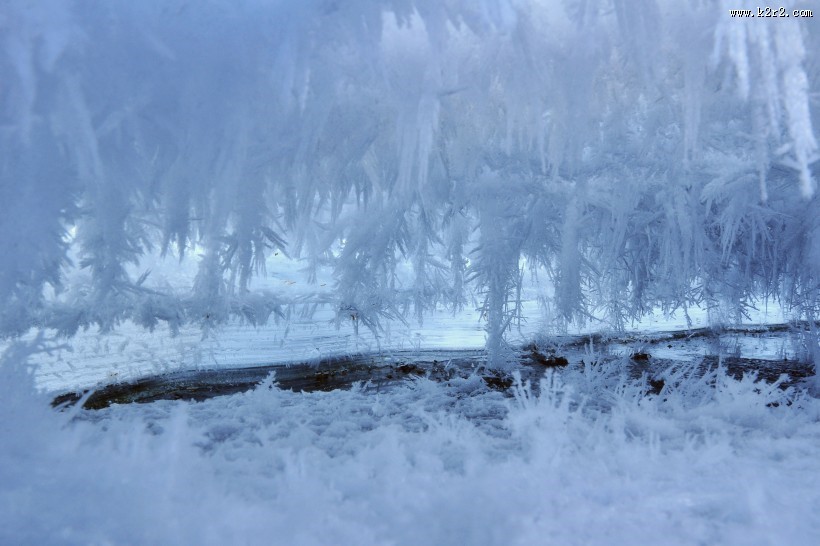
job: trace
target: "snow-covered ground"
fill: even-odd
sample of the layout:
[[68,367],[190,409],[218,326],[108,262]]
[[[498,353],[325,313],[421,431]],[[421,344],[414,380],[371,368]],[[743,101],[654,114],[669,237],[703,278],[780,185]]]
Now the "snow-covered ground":
[[47,409],[48,398],[34,393],[31,378],[11,364],[17,357],[7,353],[0,384],[0,544],[814,544],[820,529],[820,401],[799,392],[717,376],[715,388],[693,377],[655,396],[644,395],[646,384],[624,380],[613,368],[597,367],[545,376],[538,398],[522,385],[512,399],[487,388],[479,377],[435,383],[421,377],[379,394],[359,388],[323,393],[293,393],[265,384],[250,392],[196,403],[163,401],[151,404],[118,406],[95,412],[72,410],[60,413]]

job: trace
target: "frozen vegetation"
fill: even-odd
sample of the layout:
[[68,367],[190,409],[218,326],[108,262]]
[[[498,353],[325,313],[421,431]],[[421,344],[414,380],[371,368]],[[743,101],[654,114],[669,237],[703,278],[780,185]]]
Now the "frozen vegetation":
[[[327,393],[296,393],[277,388],[274,376],[251,392],[207,400],[114,406],[100,411],[48,407],[54,393],[180,368],[316,361],[332,354],[430,348],[485,348],[487,367],[515,375],[521,344],[555,334],[601,332],[617,336],[659,320],[678,328],[798,320],[804,328],[784,356],[820,364],[820,200],[817,196],[820,111],[820,9],[814,17],[732,17],[730,10],[759,8],[748,0],[151,0],[0,0],[0,475],[0,543],[138,544],[171,543],[667,543],[810,544],[820,533],[820,411],[817,381],[767,383],[698,368],[698,359],[667,373],[662,388],[626,372],[627,359],[590,353],[567,369],[496,391],[477,374],[439,382],[420,375],[378,392],[365,383]],[[784,0],[785,13],[808,15],[813,3]]]

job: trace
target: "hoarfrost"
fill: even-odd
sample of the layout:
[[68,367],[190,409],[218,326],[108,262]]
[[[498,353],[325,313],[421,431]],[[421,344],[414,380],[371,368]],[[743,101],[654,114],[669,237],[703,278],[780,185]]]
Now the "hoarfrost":
[[[282,252],[308,264],[307,280],[323,265],[336,271],[333,296],[304,297],[300,302],[335,306],[339,319],[379,331],[385,319],[426,314],[445,305],[457,309],[476,294],[483,299],[490,351],[496,354],[519,307],[523,262],[544,271],[555,287],[550,302],[565,323],[605,318],[618,327],[656,307],[670,310],[728,302],[740,309],[758,297],[774,297],[808,317],[818,308],[817,218],[815,133],[818,34],[815,19],[732,18],[729,11],[751,2],[700,2],[683,8],[676,2],[511,2],[504,0],[273,3],[213,1],[200,6],[172,0],[164,2],[88,2],[83,4],[7,2],[2,20],[2,141],[0,323],[4,335],[17,335],[34,325],[70,333],[93,324],[108,330],[128,319],[144,325],[196,323],[208,329],[236,315],[256,324],[281,315],[292,299],[253,288],[253,279],[269,271],[271,254]],[[144,275],[154,256],[167,253],[198,262],[199,273],[184,291],[170,292]]]

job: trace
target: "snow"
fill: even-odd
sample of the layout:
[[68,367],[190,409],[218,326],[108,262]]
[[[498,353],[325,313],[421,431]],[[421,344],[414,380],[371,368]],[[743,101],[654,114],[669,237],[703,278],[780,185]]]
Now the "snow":
[[[789,386],[694,372],[703,355],[820,363],[820,198],[817,194],[820,17],[734,17],[729,10],[758,8],[749,0],[682,3],[677,0],[350,0],[346,1],[174,0],[8,0],[0,8],[0,495],[0,544],[315,543],[370,544],[662,543],[813,544],[820,533],[818,377]],[[52,396],[171,371],[314,363],[331,356],[365,354],[378,358],[440,350],[483,349],[489,368],[515,374],[512,350],[536,339],[561,346],[567,334],[626,340],[607,347],[605,360],[590,352],[536,385],[517,384],[510,395],[490,389],[478,375],[438,382],[423,376],[387,387],[363,385],[321,394],[276,389],[274,376],[252,391],[198,402],[170,401],[87,410],[49,407]],[[653,349],[653,358],[678,361],[659,394],[627,373],[626,361],[647,336],[666,331],[792,322],[808,326],[800,335],[722,333],[717,340]]]
[[0,452],[0,535],[5,543],[118,543],[377,544],[459,543],[480,544],[625,544],[644,543],[812,544],[820,529],[820,463],[815,455],[820,447],[820,406],[817,399],[789,390],[719,377],[715,388],[693,378],[658,396],[644,396],[641,385],[605,370],[545,376],[537,397],[523,384],[513,399],[486,388],[480,378],[438,383],[419,378],[377,395],[360,388],[312,394],[282,391],[265,384],[250,392],[197,403],[173,402],[118,406],[95,412],[52,412],[26,391],[24,376],[13,377],[7,361],[2,384],[16,395],[0,399],[4,442]]

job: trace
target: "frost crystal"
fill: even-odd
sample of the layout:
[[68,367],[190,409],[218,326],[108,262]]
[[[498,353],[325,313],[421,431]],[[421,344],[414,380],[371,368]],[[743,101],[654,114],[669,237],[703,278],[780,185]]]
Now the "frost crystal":
[[[9,336],[39,325],[70,333],[93,323],[107,330],[127,318],[152,329],[160,320],[175,328],[190,321],[207,328],[236,314],[255,324],[285,314],[291,299],[253,286],[253,279],[271,272],[273,255],[303,260],[309,282],[322,267],[334,270],[334,291],[301,295],[299,303],[334,306],[340,319],[378,331],[385,318],[422,317],[431,309],[482,300],[491,353],[501,350],[505,331],[520,315],[520,287],[527,268],[545,273],[554,286],[547,303],[567,322],[604,317],[617,326],[659,305],[666,310],[727,301],[741,310],[753,297],[773,296],[813,317],[820,306],[818,297],[820,231],[816,185],[816,100],[820,35],[814,18],[773,20],[729,15],[750,2],[598,1],[419,0],[326,2],[179,1],[70,3],[10,1],[2,11],[0,171],[0,256],[0,331]],[[150,259],[168,252],[199,264],[186,289],[167,287],[150,276]]]

